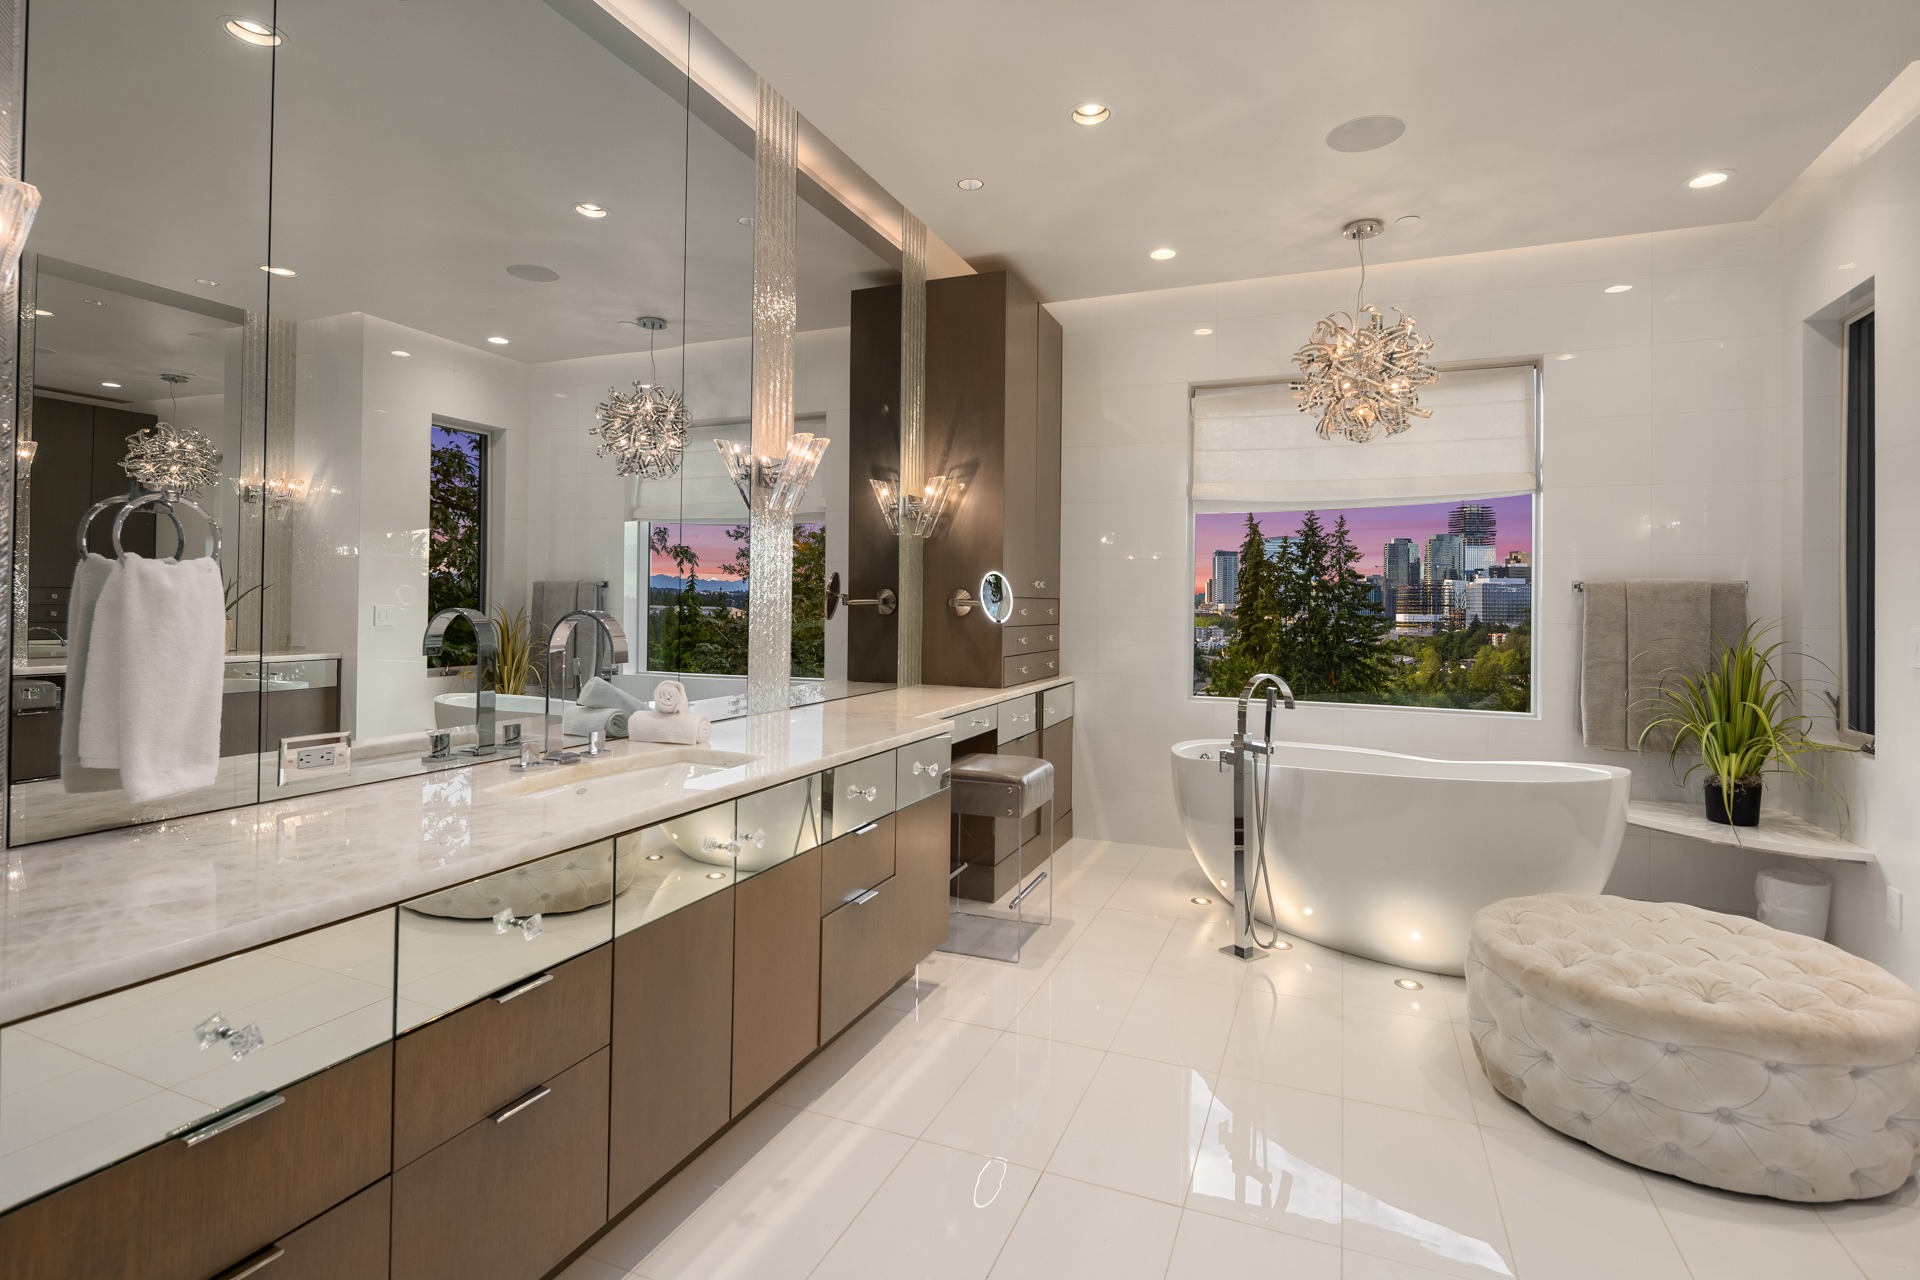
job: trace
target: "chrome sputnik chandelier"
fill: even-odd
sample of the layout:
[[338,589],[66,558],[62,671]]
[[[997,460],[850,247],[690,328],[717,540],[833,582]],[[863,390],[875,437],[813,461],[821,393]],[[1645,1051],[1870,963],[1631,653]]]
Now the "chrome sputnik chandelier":
[[642,316],[635,320],[621,322],[635,325],[649,332],[650,382],[634,382],[629,393],[611,387],[607,400],[596,407],[596,423],[588,432],[600,439],[597,456],[613,456],[618,475],[660,480],[674,476],[680,467],[690,419],[680,392],[659,382],[654,347],[655,335],[667,328],[667,320],[657,316]]
[[1429,418],[1432,411],[1419,407],[1419,391],[1439,377],[1428,358],[1433,342],[1416,334],[1414,318],[1396,308],[1400,321],[1387,326],[1379,309],[1364,303],[1365,269],[1364,242],[1384,230],[1378,219],[1362,219],[1348,224],[1341,233],[1356,243],[1360,260],[1360,283],[1353,314],[1335,312],[1317,322],[1308,341],[1294,357],[1303,375],[1294,392],[1300,411],[1319,413],[1318,434],[1325,439],[1340,437],[1362,444],[1381,434],[1392,436],[1407,430],[1415,419]]
[[[220,481],[224,456],[211,439],[193,427],[180,428],[165,420],[128,437],[128,450],[120,468],[144,489],[175,497],[188,497]],[[186,374],[171,373],[159,375],[168,384],[173,405],[172,417],[177,417],[177,387],[189,380]]]

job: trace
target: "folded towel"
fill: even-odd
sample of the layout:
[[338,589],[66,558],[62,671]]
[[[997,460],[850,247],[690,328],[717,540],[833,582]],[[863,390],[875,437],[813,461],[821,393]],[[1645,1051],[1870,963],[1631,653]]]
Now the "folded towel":
[[627,735],[630,740],[685,745],[698,745],[710,740],[711,724],[707,718],[690,712],[683,712],[669,715],[656,711],[634,712],[628,719]]
[[670,715],[687,711],[690,702],[684,685],[675,680],[662,680],[653,689],[653,709],[661,713]]
[[1590,582],[1585,585],[1580,690],[1581,719],[1584,745],[1619,750],[1631,749],[1627,734],[1627,603],[1625,582]]
[[119,577],[124,583],[121,614],[119,758],[124,790],[130,802],[142,804],[211,786],[218,778],[225,663],[225,601],[219,563],[207,557],[175,562],[143,558],[130,553],[123,556]]
[[1689,580],[1640,580],[1628,582],[1586,583],[1580,694],[1584,743],[1593,746],[1623,750],[1665,750],[1671,743],[1670,731],[1645,732],[1650,722],[1660,716],[1659,690],[1677,674],[1698,672],[1714,661],[1726,643],[1738,637],[1746,625],[1745,587],[1742,583]]
[[562,729],[565,736],[586,737],[595,732],[600,732],[608,739],[627,736],[629,713],[621,708],[596,707],[573,704],[566,707],[562,715]]
[[[107,576],[91,614],[84,690],[78,690],[80,700],[76,747],[82,766],[94,770],[111,771],[120,768],[121,683],[123,672],[122,646],[125,585],[124,562],[115,559],[108,565]],[[67,695],[72,698],[76,691],[70,674]]]
[[617,709],[631,713],[650,709],[645,701],[619,688],[604,678],[595,676],[583,686],[577,704],[585,708],[605,709]]
[[91,648],[91,627],[98,602],[117,561],[91,552],[77,563],[69,599],[67,665],[61,728],[61,781],[65,793],[101,792],[120,788],[119,774],[113,769],[89,768],[81,763],[79,741]]

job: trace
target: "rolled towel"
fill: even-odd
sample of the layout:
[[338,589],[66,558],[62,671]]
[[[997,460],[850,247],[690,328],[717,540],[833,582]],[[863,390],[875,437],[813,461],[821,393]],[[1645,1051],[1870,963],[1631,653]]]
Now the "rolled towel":
[[649,709],[646,701],[614,685],[606,679],[596,676],[591,679],[582,687],[578,700],[578,706],[601,709],[612,708],[632,713]]
[[684,684],[675,680],[663,680],[655,686],[653,693],[653,710],[665,715],[672,715],[686,712],[689,707],[689,699]]
[[669,715],[656,711],[635,712],[628,719],[627,734],[629,740],[684,745],[700,745],[710,740],[711,724],[706,717],[686,712]]
[[622,714],[615,708],[599,708],[570,704],[564,708],[562,716],[562,731],[565,736],[585,738],[597,731],[608,738],[617,736],[611,727],[614,716]]

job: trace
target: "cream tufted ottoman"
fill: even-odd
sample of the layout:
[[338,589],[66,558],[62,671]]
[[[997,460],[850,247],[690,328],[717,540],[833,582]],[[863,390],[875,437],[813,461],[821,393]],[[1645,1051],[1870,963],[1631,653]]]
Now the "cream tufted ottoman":
[[1796,1201],[1829,1201],[1879,1196],[1904,1184],[1920,1162],[1920,996],[1880,968],[1818,940],[1692,907],[1601,896],[1547,894],[1504,900],[1478,911],[1472,926],[1466,970],[1474,1047],[1491,1083],[1546,1124],[1626,1161],[1711,1186]]

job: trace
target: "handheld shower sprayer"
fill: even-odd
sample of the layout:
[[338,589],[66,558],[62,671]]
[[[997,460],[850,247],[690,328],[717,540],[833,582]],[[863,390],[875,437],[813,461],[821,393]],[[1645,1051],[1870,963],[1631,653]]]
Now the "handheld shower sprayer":
[[[1234,879],[1233,894],[1234,942],[1221,951],[1245,960],[1258,959],[1267,951],[1281,946],[1277,930],[1264,942],[1256,935],[1252,910],[1254,894],[1265,890],[1270,919],[1276,918],[1265,854],[1267,820],[1270,804],[1274,729],[1278,707],[1295,710],[1296,700],[1288,683],[1277,675],[1263,672],[1255,675],[1242,690],[1237,703],[1236,729],[1229,749],[1221,754],[1221,769],[1231,765],[1234,773]],[[1248,793],[1256,758],[1259,762],[1260,786],[1253,799],[1255,841],[1254,862],[1249,876],[1247,830]],[[1265,713],[1262,738],[1254,739],[1247,735],[1249,702],[1264,688]]]

